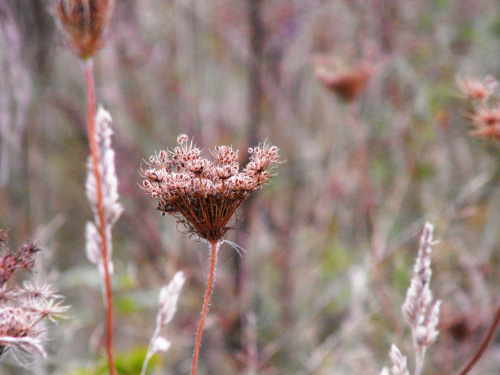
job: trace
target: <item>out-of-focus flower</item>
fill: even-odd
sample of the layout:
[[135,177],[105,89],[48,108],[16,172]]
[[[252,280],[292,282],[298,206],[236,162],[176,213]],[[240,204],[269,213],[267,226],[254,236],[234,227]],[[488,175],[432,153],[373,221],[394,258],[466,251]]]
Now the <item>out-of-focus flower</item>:
[[55,9],[59,23],[64,32],[69,46],[84,60],[94,56],[103,45],[105,40],[105,32],[112,15],[114,7],[114,0],[55,0]]
[[342,99],[348,102],[352,101],[359,97],[366,89],[374,73],[374,68],[368,61],[361,62],[352,67],[342,67],[332,61],[321,59],[315,59],[315,74],[317,79],[329,90],[337,95]]
[[499,87],[499,83],[492,76],[488,76],[481,80],[470,76],[468,77],[457,77],[457,84],[460,89],[468,98],[472,100],[485,101],[497,92]]

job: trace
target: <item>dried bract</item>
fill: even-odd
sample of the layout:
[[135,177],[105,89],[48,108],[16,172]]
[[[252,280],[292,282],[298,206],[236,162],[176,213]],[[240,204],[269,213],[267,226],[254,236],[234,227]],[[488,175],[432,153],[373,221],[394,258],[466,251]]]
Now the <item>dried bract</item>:
[[259,189],[275,175],[272,170],[279,158],[279,149],[266,143],[249,149],[250,160],[244,169],[240,172],[238,160],[238,151],[229,146],[217,146],[212,153],[215,160],[213,162],[201,157],[201,150],[188,141],[187,135],[179,135],[177,140],[178,146],[172,151],[162,151],[156,156],[149,158],[149,168],[140,172],[144,178],[143,187],[147,194],[158,201],[157,209],[164,213],[169,213],[186,226],[189,231],[208,241],[217,241],[221,239],[228,229],[228,222],[240,204],[254,192]]
[[105,31],[113,12],[114,4],[114,0],[55,0],[55,10],[61,26],[64,31],[69,45],[83,60],[92,57],[103,46],[105,39]]

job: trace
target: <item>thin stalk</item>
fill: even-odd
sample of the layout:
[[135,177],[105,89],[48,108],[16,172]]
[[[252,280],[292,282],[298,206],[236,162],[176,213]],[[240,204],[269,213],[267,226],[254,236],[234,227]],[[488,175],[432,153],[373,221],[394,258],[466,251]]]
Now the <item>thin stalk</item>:
[[500,305],[499,305],[491,325],[490,326],[484,336],[476,352],[466,365],[463,366],[461,370],[456,375],[464,375],[468,373],[479,360],[482,356],[488,347],[497,329],[500,322]]
[[141,375],[146,375],[148,364],[150,360],[154,354],[153,349],[153,343],[156,338],[159,337],[161,329],[161,325],[157,324],[155,328],[155,330],[152,336],[152,338],[148,347],[147,353],[145,358],[141,372]]
[[93,62],[91,58],[84,61],[84,70],[87,99],[87,113],[88,135],[91,158],[92,172],[96,181],[97,207],[97,212],[99,223],[99,234],[101,238],[102,248],[102,258],[104,271],[105,297],[107,308],[106,331],[106,350],[108,359],[110,375],[116,375],[116,371],[114,362],[113,347],[113,297],[110,276],[108,242],[106,231],[105,213],[104,212],[101,173],[99,169],[99,151],[96,138],[95,119],[95,109],[96,105],[95,92],[95,84],[93,70]]
[[200,320],[197,332],[192,366],[191,375],[196,375],[198,362],[199,352],[201,344],[202,335],[205,322],[206,316],[208,312],[209,305],[212,289],[214,279],[217,256],[217,252],[219,241],[210,241],[211,249],[211,255],[209,277],[207,283],[206,291]]

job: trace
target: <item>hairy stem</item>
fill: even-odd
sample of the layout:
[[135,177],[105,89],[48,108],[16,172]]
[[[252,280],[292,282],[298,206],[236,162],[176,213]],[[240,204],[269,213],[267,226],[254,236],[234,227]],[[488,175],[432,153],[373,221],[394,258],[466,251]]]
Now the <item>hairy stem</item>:
[[219,243],[218,241],[210,241],[211,249],[210,269],[207,284],[204,301],[199,324],[197,331],[193,360],[192,366],[191,375],[196,375],[198,362],[199,352],[201,344],[202,335],[205,322],[206,316],[208,312],[209,305],[212,289],[214,279],[217,256],[217,251]]
[[490,326],[484,336],[477,350],[473,356],[468,363],[463,366],[461,370],[456,375],[464,375],[468,373],[479,360],[482,356],[486,350],[494,335],[500,322],[500,305],[499,305],[491,325]]
[[87,113],[88,135],[91,158],[92,172],[96,181],[97,207],[99,234],[101,238],[102,250],[102,259],[104,271],[104,282],[105,296],[107,308],[106,331],[106,349],[109,365],[110,375],[116,375],[113,352],[113,299],[109,266],[109,260],[108,241],[106,231],[105,213],[104,212],[101,174],[99,167],[99,152],[96,135],[95,116],[96,99],[95,98],[95,86],[93,70],[93,62],[91,58],[84,61],[84,70],[87,98]]

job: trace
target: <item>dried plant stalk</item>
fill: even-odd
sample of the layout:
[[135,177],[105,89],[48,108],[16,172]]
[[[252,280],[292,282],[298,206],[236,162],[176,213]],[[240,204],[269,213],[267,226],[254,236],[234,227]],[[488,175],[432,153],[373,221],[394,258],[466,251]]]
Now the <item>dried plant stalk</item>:
[[250,160],[243,170],[239,171],[238,152],[227,146],[217,146],[213,152],[215,163],[200,156],[201,150],[188,141],[188,137],[182,134],[177,137],[178,146],[172,151],[162,151],[156,156],[149,159],[150,168],[140,171],[144,178],[143,187],[146,193],[157,200],[157,209],[174,217],[187,228],[188,233],[195,235],[209,243],[210,247],[210,269],[200,321],[197,331],[191,375],[196,374],[203,330],[208,309],[214,280],[218,249],[225,233],[229,230],[228,223],[234,213],[243,201],[269,181],[274,175],[272,168],[279,158],[279,149],[266,143],[249,149]]
[[[110,162],[109,157],[107,161],[100,152],[99,145],[99,137],[96,131],[95,106],[95,87],[93,71],[92,67],[93,63],[91,59],[84,61],[84,67],[87,97],[87,108],[88,134],[90,150],[89,173],[91,177],[88,179],[94,183],[87,183],[87,187],[92,186],[92,190],[88,190],[94,214],[94,227],[96,236],[90,236],[87,233],[87,239],[94,237],[95,244],[98,244],[99,264],[102,264],[101,273],[104,285],[104,292],[107,312],[106,317],[106,351],[109,364],[110,374],[115,375],[116,371],[114,362],[113,337],[113,297],[111,281],[112,266],[110,253],[111,235],[111,226],[120,214],[113,215],[106,211],[105,200],[113,200],[114,197],[106,196],[103,188],[103,173],[106,163]],[[113,219],[110,223],[110,214]],[[106,193],[111,193],[108,189]]]

